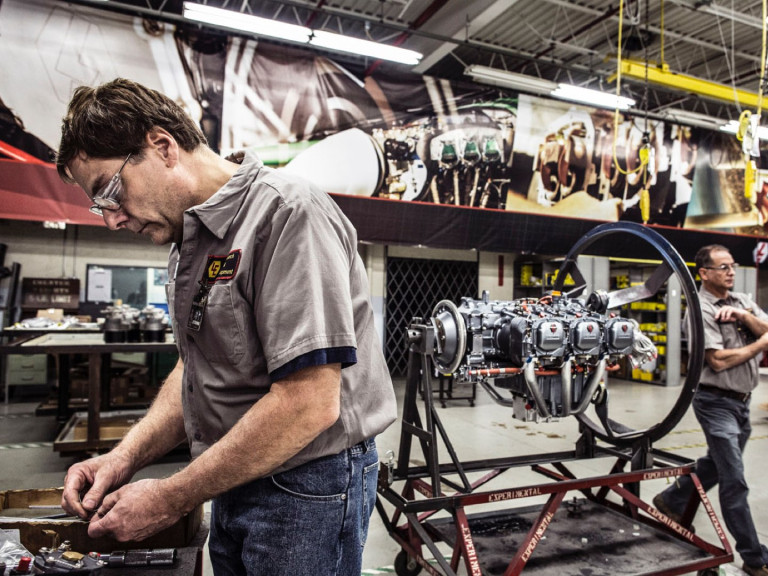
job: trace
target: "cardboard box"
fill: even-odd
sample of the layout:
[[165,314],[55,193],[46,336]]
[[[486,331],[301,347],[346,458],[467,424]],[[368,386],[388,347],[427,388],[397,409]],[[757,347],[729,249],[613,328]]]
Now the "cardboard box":
[[[199,506],[191,513],[172,526],[149,538],[140,542],[119,542],[111,538],[91,539],[87,533],[88,523],[80,520],[66,519],[37,519],[3,516],[4,513],[14,514],[14,510],[28,510],[30,506],[60,506],[63,488],[52,488],[48,489],[0,491],[0,528],[7,530],[19,530],[21,542],[33,555],[42,547],[52,547],[56,538],[61,542],[69,540],[73,550],[84,553],[95,551],[106,553],[116,550],[126,550],[146,548],[181,548],[189,545],[201,527],[203,516],[203,505]],[[47,511],[43,509],[39,515],[44,515]]]
[[36,317],[41,318],[45,318],[57,322],[61,322],[64,316],[64,310],[59,308],[49,308],[47,309],[38,309],[36,313]]

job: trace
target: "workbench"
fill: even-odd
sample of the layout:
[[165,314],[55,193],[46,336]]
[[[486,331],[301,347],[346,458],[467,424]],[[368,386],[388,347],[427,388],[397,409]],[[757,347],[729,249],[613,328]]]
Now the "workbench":
[[[58,380],[59,384],[57,416],[60,425],[66,425],[71,416],[68,409],[70,356],[78,354],[87,355],[89,367],[87,409],[87,437],[85,441],[77,442],[54,443],[54,450],[62,452],[97,452],[107,450],[115,444],[115,440],[101,440],[100,435],[100,422],[103,412],[110,410],[109,399],[109,378],[111,354],[118,352],[144,352],[148,353],[173,352],[177,350],[172,333],[167,333],[164,342],[139,342],[105,343],[102,333],[59,331],[34,336],[18,337],[10,343],[0,345],[0,355],[17,354],[46,354],[56,356],[58,360]],[[6,330],[3,335],[7,337],[10,333]]]
[[[63,541],[68,541],[73,551],[85,554],[94,551],[105,554],[121,551],[144,549],[176,549],[176,563],[168,566],[112,567],[104,568],[100,573],[107,576],[203,576],[203,550],[209,533],[210,515],[201,504],[170,526],[140,542],[120,542],[109,536],[93,538],[87,535],[88,522],[66,516],[60,506],[63,488],[7,490],[0,491],[0,527],[13,536],[34,556],[43,547],[55,550]],[[59,518],[57,512],[62,512],[63,518]]]
[[[32,385],[44,385],[48,383],[48,358],[46,354],[21,356],[16,354],[0,355],[0,376],[4,385],[4,400],[7,405],[10,397],[10,388],[15,386]],[[0,343],[19,341],[50,333],[101,333],[100,327],[95,323],[73,323],[64,325],[52,323],[33,325],[22,323],[0,329]]]

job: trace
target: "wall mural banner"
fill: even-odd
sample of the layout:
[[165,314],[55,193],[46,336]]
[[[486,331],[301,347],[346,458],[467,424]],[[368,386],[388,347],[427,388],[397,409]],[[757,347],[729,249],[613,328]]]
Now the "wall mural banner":
[[[73,89],[80,84],[96,85],[122,75],[162,91],[182,104],[200,124],[213,148],[223,154],[247,147],[255,148],[266,163],[308,177],[330,193],[603,221],[628,220],[682,228],[765,236],[768,222],[768,171],[758,171],[754,194],[745,195],[745,160],[735,136],[550,100],[474,84],[405,73],[392,75],[379,72],[362,79],[331,59],[307,51],[240,38],[203,33],[195,27],[176,26],[43,0],[2,0],[0,8],[0,132],[0,190],[8,163],[49,165],[58,140],[60,122]],[[79,220],[70,214],[69,221],[96,223],[89,216]],[[77,210],[87,208],[87,198],[74,203]],[[642,148],[648,153],[648,164],[640,163]],[[27,193],[45,195],[47,191],[37,187]],[[16,217],[0,207],[0,217]]]

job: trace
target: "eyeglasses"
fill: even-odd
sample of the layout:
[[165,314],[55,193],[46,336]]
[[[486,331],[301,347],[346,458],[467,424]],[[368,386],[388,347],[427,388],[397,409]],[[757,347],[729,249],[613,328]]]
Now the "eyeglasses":
[[731,263],[729,264],[725,263],[715,267],[709,267],[705,266],[704,268],[710,270],[716,270],[725,272],[731,270],[735,270],[740,267],[738,263]]
[[124,191],[124,187],[121,175],[123,169],[132,155],[133,154],[129,154],[124,161],[117,173],[103,186],[98,191],[91,199],[94,204],[89,208],[90,212],[99,216],[103,216],[103,210],[115,211],[121,208],[120,198]]

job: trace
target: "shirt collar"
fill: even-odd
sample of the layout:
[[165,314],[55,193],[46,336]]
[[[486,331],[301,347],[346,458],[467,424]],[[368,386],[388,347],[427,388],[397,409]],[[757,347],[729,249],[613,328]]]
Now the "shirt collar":
[[721,303],[727,303],[733,301],[734,299],[730,290],[725,298],[720,298],[715,295],[702,286],[699,292],[699,295],[702,300],[705,300],[714,305]]
[[224,239],[240,207],[247,196],[244,191],[250,183],[255,179],[257,174],[263,167],[263,163],[253,151],[245,150],[228,155],[227,160],[240,164],[239,168],[227,182],[205,202],[189,209],[187,213],[194,216],[219,239]]

